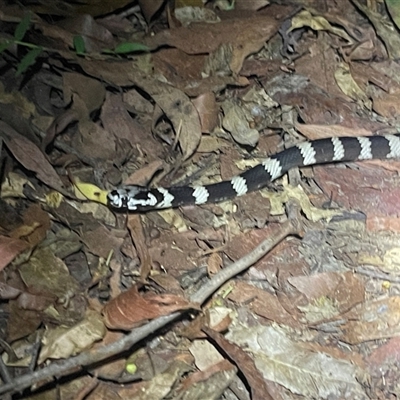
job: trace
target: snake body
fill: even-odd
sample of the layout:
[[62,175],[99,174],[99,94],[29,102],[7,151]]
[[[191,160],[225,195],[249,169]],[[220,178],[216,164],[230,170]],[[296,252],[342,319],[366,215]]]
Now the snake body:
[[183,205],[213,203],[230,199],[263,188],[269,183],[280,177],[292,168],[320,164],[376,159],[385,159],[400,158],[400,134],[393,135],[360,137],[337,137],[303,142],[269,157],[256,166],[229,180],[209,185],[186,186],[165,188],[160,187],[152,188],[133,185],[122,186],[109,192],[108,197],[109,204],[112,208],[138,212],[182,206]]

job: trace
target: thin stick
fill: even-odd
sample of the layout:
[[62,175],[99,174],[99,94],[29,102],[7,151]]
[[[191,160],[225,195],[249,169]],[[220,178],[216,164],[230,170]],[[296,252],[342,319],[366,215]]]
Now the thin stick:
[[[125,351],[159,329],[172,322],[187,312],[187,310],[175,312],[166,316],[163,316],[153,320],[141,327],[134,329],[128,334],[119,340],[106,346],[99,348],[94,351],[89,350],[66,360],[53,362],[48,366],[33,372],[20,376],[13,381],[0,386],[0,394],[19,392],[38,383],[51,380],[54,377],[61,377],[82,370],[86,367],[121,353]],[[291,205],[288,209],[289,220],[283,223],[271,238],[266,239],[262,242],[253,250],[241,259],[228,266],[217,274],[195,293],[190,299],[193,302],[201,304],[205,301],[228,280],[247,269],[270,251],[279,243],[288,236],[301,234],[301,221],[296,208]]]

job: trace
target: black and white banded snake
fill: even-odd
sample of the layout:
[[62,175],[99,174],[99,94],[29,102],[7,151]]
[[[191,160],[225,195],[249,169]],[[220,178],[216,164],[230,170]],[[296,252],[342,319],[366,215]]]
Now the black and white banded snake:
[[269,183],[280,177],[292,168],[320,164],[357,161],[363,160],[400,158],[400,134],[393,135],[360,137],[337,137],[303,142],[269,157],[256,166],[229,180],[209,185],[186,186],[165,188],[150,188],[132,185],[122,186],[108,193],[108,201],[111,208],[131,211],[145,211],[175,207],[192,204],[214,203],[230,199],[263,188]]

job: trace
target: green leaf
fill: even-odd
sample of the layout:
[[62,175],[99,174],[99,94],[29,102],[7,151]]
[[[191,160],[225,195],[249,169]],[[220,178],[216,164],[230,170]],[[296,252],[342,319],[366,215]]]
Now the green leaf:
[[11,43],[7,41],[3,43],[0,43],[0,54],[8,48],[11,44]]
[[83,37],[80,35],[76,35],[75,37],[74,35],[73,42],[74,48],[77,54],[80,55],[84,54],[86,51],[85,43]]
[[16,76],[18,76],[27,70],[30,66],[34,64],[37,58],[43,50],[43,48],[42,47],[38,47],[29,51],[22,59],[19,64],[16,72]]
[[126,42],[118,44],[114,50],[115,53],[120,54],[125,54],[135,52],[146,52],[151,51],[149,47],[143,44],[135,42]]
[[14,35],[15,40],[20,41],[22,40],[26,33],[29,28],[31,20],[31,16],[29,12],[28,14],[25,15],[16,28]]

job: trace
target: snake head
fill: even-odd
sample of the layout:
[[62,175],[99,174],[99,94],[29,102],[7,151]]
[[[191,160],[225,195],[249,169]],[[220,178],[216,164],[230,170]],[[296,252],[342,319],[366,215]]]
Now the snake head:
[[124,186],[124,187],[113,190],[107,195],[109,205],[113,208],[122,210],[137,211],[144,211],[155,206],[157,204],[158,200],[154,193],[153,193],[151,189],[145,187],[134,185]]

